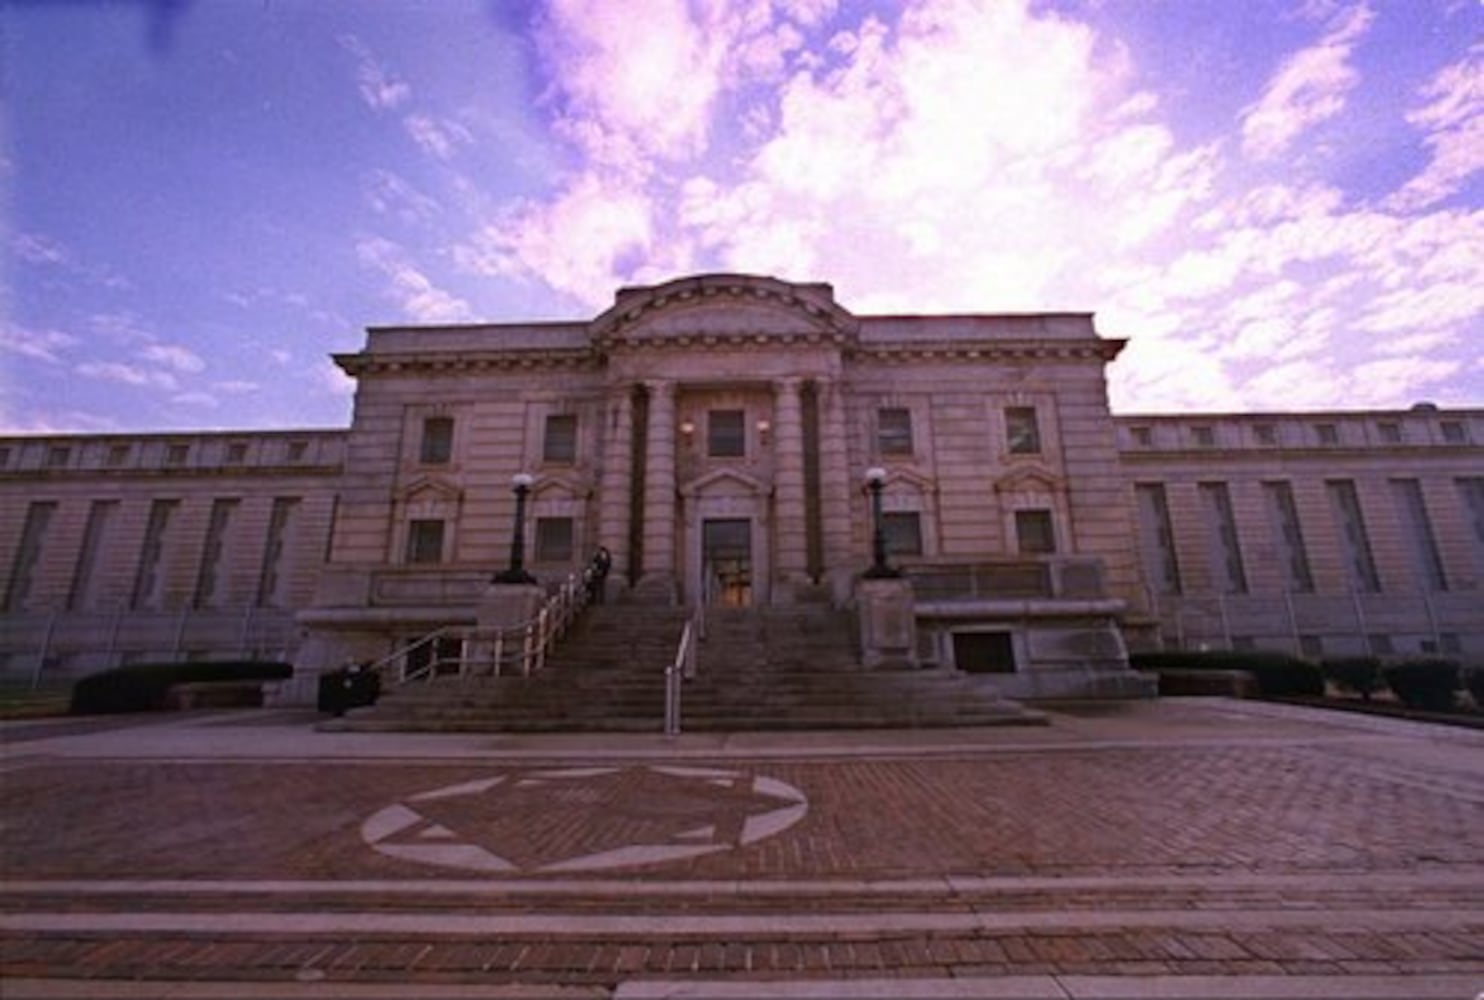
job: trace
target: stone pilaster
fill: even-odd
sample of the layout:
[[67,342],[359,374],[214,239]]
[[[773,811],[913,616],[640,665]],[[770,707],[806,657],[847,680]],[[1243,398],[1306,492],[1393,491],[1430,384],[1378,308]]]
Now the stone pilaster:
[[605,405],[606,433],[605,461],[602,475],[599,513],[598,542],[611,552],[616,576],[621,577],[629,565],[629,552],[633,449],[633,420],[632,385],[625,383],[613,388]]
[[802,582],[807,572],[803,430],[799,378],[785,378],[775,381],[774,460],[774,529],[776,541],[776,570],[778,579],[787,582]]
[[851,542],[851,503],[853,478],[849,466],[848,447],[843,388],[837,380],[818,380],[816,384],[819,415],[820,495],[824,562],[836,603],[843,604],[850,599],[853,578],[866,564],[866,554],[854,551]]
[[648,426],[647,430],[643,518],[644,578],[651,581],[673,581],[675,577],[676,495],[675,388],[673,382],[654,380],[645,383],[649,393]]

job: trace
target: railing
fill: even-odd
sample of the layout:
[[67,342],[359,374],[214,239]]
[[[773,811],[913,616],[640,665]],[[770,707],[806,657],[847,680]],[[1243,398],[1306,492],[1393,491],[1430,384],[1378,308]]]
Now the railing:
[[[570,575],[545,601],[534,616],[524,622],[504,627],[446,626],[434,630],[370,664],[368,668],[384,674],[400,667],[400,675],[393,680],[399,684],[433,680],[454,672],[462,679],[478,676],[500,676],[516,673],[526,678],[544,667],[548,651],[565,634],[588,603],[591,572],[590,568]],[[427,650],[427,662],[409,672],[404,668],[409,656],[417,657],[421,650]]]
[[665,668],[665,709],[664,732],[667,738],[678,736],[681,728],[681,694],[683,679],[693,679],[696,675],[698,646],[705,629],[705,605],[698,605],[683,628],[675,657]]

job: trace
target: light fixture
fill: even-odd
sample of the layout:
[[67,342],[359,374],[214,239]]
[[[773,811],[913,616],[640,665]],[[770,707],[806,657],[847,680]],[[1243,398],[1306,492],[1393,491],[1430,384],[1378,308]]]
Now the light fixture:
[[527,473],[522,472],[514,475],[511,480],[516,499],[516,505],[510,552],[510,562],[508,568],[494,576],[494,582],[510,584],[534,584],[538,582],[524,569],[524,527],[526,500],[534,481],[534,477]]
[[680,430],[683,436],[689,438],[695,433],[695,424],[691,419],[687,418],[680,423]]
[[872,565],[863,576],[869,579],[888,579],[900,577],[900,572],[889,566],[887,562],[886,541],[882,508],[882,495],[887,474],[885,468],[874,466],[867,469],[865,475],[866,486],[871,496],[873,528],[872,543]]

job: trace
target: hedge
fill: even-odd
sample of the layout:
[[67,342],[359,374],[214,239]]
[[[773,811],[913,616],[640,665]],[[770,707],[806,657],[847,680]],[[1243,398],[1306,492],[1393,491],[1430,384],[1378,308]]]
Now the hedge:
[[1484,665],[1476,665],[1465,671],[1463,679],[1465,686],[1472,696],[1474,700],[1476,708],[1484,709]]
[[170,687],[176,684],[287,679],[294,672],[291,664],[273,661],[192,661],[184,662],[130,664],[83,677],[74,685],[69,710],[73,714],[98,714],[155,710],[163,707]]
[[1325,690],[1324,675],[1317,664],[1279,651],[1242,651],[1220,650],[1202,651],[1167,650],[1130,654],[1130,662],[1133,669],[1158,671],[1162,669],[1243,670],[1254,674],[1261,695],[1269,696],[1303,695],[1322,696]]
[[1419,658],[1396,662],[1383,669],[1383,677],[1395,695],[1408,707],[1436,711],[1448,711],[1454,707],[1456,692],[1461,688],[1459,663],[1453,660],[1437,658]]
[[1373,693],[1382,688],[1381,662],[1376,657],[1347,657],[1321,661],[1321,667],[1325,676],[1341,689],[1358,694],[1366,701],[1370,700]]

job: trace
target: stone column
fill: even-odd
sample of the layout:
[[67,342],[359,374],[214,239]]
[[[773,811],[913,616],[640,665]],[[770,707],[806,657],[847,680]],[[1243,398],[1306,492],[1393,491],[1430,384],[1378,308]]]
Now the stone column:
[[645,383],[649,393],[648,426],[646,453],[643,520],[644,580],[673,584],[675,576],[676,490],[675,465],[676,454],[675,431],[675,385],[670,381],[653,380]]
[[801,379],[785,377],[774,382],[775,406],[774,435],[774,527],[777,555],[776,576],[785,585],[778,595],[787,601],[790,584],[803,582],[807,574],[803,429],[800,393]]
[[629,566],[629,551],[633,450],[633,425],[632,384],[622,383],[611,390],[603,412],[608,423],[605,435],[605,453],[600,491],[598,542],[609,550],[613,559],[614,577],[623,578],[622,568]]
[[866,566],[866,555],[853,549],[851,527],[854,478],[850,469],[843,387],[838,380],[818,380],[816,384],[819,418],[820,496],[824,563],[836,604],[843,604],[850,600],[854,576]]

